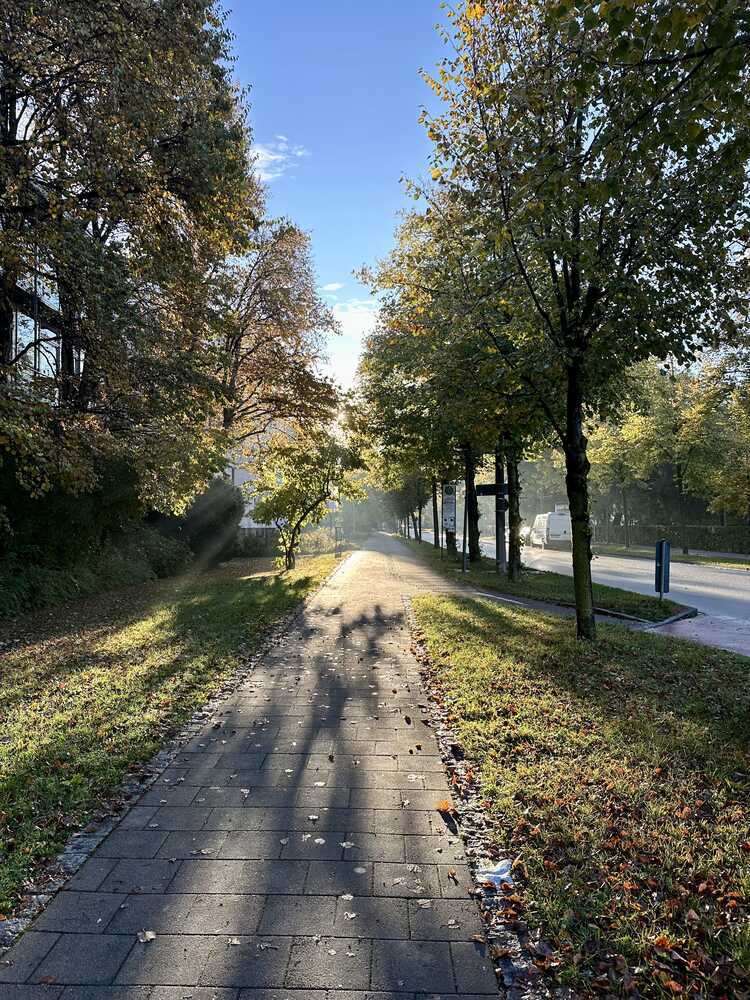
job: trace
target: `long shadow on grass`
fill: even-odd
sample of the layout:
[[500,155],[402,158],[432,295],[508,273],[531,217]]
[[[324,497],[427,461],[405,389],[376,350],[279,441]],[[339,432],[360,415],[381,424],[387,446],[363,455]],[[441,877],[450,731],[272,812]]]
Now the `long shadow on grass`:
[[[690,750],[710,766],[713,755],[719,755],[727,742],[742,751],[750,734],[749,662],[728,653],[659,636],[638,634],[619,626],[599,624],[599,638],[593,645],[576,640],[571,621],[482,601],[444,598],[439,609],[440,626],[458,652],[462,638],[491,647],[491,652],[500,657],[510,656],[523,665],[526,677],[552,685],[573,697],[582,715],[597,714],[603,723],[619,723],[626,735],[642,725],[647,729],[669,731],[678,748],[681,737],[679,726],[680,719],[698,723],[712,740],[703,743],[694,731],[685,734]],[[491,698],[486,705],[492,711]]]

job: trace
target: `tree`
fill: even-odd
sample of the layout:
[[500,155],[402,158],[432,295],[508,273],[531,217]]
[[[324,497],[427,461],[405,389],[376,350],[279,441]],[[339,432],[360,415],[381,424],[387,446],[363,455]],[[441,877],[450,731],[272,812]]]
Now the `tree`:
[[573,532],[573,555],[578,635],[590,639],[595,635],[592,589],[586,418],[597,412],[604,414],[617,392],[617,376],[633,361],[651,356],[689,361],[702,343],[735,336],[738,318],[747,315],[748,259],[738,251],[747,237],[748,73],[747,11],[738,1],[711,7],[693,0],[635,5],[539,0],[512,0],[501,5],[466,2],[450,13],[454,53],[430,82],[446,109],[426,122],[434,146],[433,177],[449,197],[460,201],[486,235],[504,249],[516,272],[508,286],[509,338],[559,371],[564,381],[563,405],[546,409],[563,449]]
[[289,436],[274,436],[264,449],[258,478],[252,486],[258,499],[253,512],[254,519],[260,523],[272,524],[277,528],[284,551],[285,569],[294,569],[301,531],[307,525],[320,523],[329,511],[328,502],[363,498],[365,493],[352,475],[362,465],[356,451],[338,439],[332,431],[324,429],[305,430],[297,429]]
[[337,398],[331,381],[319,374],[325,333],[337,330],[334,318],[317,293],[309,236],[286,219],[263,220],[242,260],[229,269],[219,307],[222,324],[222,352],[223,426],[234,444],[265,434],[272,422],[288,420],[298,423],[331,419]]
[[109,459],[124,460],[140,471],[142,501],[179,507],[221,467],[225,444],[219,429],[207,426],[220,390],[210,302],[212,277],[228,255],[241,253],[257,220],[260,194],[251,167],[245,109],[231,82],[229,36],[212,0],[184,3],[107,0],[93,5],[77,0],[21,2],[0,5],[0,107],[0,380],[4,387],[0,434],[13,466],[33,494],[56,488],[77,492],[95,487],[97,471]]

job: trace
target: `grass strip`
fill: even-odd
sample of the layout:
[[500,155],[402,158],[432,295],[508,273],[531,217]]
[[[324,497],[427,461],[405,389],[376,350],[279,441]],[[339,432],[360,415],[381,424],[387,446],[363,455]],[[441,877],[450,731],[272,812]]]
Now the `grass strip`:
[[0,914],[9,912],[38,863],[57,854],[65,842],[118,787],[130,767],[149,760],[175,729],[236,671],[258,645],[268,630],[326,578],[339,562],[332,554],[299,559],[297,570],[285,573],[272,570],[272,561],[234,562],[206,574],[124,589],[17,620],[0,630],[0,733]]
[[[512,581],[496,573],[494,560],[483,556],[479,563],[471,564],[467,574],[461,573],[461,560],[444,551],[442,560],[439,551],[430,544],[408,541],[407,546],[434,569],[453,579],[460,579],[477,587],[517,597],[560,604],[574,604],[575,599],[572,576],[546,571],[524,569],[518,581]],[[666,599],[661,603],[657,597],[594,583],[593,588],[595,606],[606,611],[614,611],[652,622],[661,621],[683,610],[683,606]]]
[[428,688],[447,713],[468,761],[475,767],[499,857],[516,858],[517,888],[505,914],[540,930],[555,954],[537,959],[539,966],[577,996],[745,996],[750,982],[750,756],[750,659],[686,642],[631,631],[621,626],[601,626],[597,644],[580,643],[563,619],[484,601],[432,595],[413,601],[418,629],[429,653]]
[[[742,570],[750,573],[750,555],[747,559],[726,557],[717,555],[705,556],[689,554],[684,554],[673,546],[671,550],[671,561],[688,564],[717,566],[726,569]],[[654,562],[654,547],[636,546],[627,547],[615,545],[597,544],[593,546],[593,554],[632,558],[649,559]]]

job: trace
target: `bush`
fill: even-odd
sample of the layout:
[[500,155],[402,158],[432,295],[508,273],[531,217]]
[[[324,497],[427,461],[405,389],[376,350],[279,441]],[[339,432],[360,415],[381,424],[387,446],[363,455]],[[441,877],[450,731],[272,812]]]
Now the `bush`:
[[152,581],[158,578],[174,575],[187,568],[193,558],[190,550],[182,542],[164,537],[147,527],[137,527],[124,532],[120,538],[95,549],[89,549],[78,563],[66,568],[36,565],[18,553],[12,553],[0,560],[0,618],[12,617],[26,612],[59,604],[65,601],[85,597],[110,589]]
[[240,531],[237,537],[235,553],[239,558],[255,558],[272,557],[278,555],[278,534],[274,531]]
[[322,526],[303,531],[300,539],[299,552],[302,554],[319,554],[333,551],[335,547],[335,533],[328,528]]

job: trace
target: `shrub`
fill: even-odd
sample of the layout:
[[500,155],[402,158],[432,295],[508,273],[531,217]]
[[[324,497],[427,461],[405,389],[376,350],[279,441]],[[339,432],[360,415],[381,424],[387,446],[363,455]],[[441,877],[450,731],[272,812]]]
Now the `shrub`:
[[238,557],[247,558],[256,558],[271,557],[278,554],[278,537],[276,532],[266,531],[249,530],[239,532],[237,537],[235,553]]
[[161,536],[154,530],[146,527],[129,529],[116,540],[86,552],[78,563],[65,568],[35,564],[17,552],[0,559],[0,618],[5,618],[119,587],[148,582],[183,571],[191,562],[192,554],[184,543]]
[[300,541],[299,551],[303,554],[317,554],[334,551],[335,546],[335,535],[333,531],[328,528],[320,526],[303,531]]

